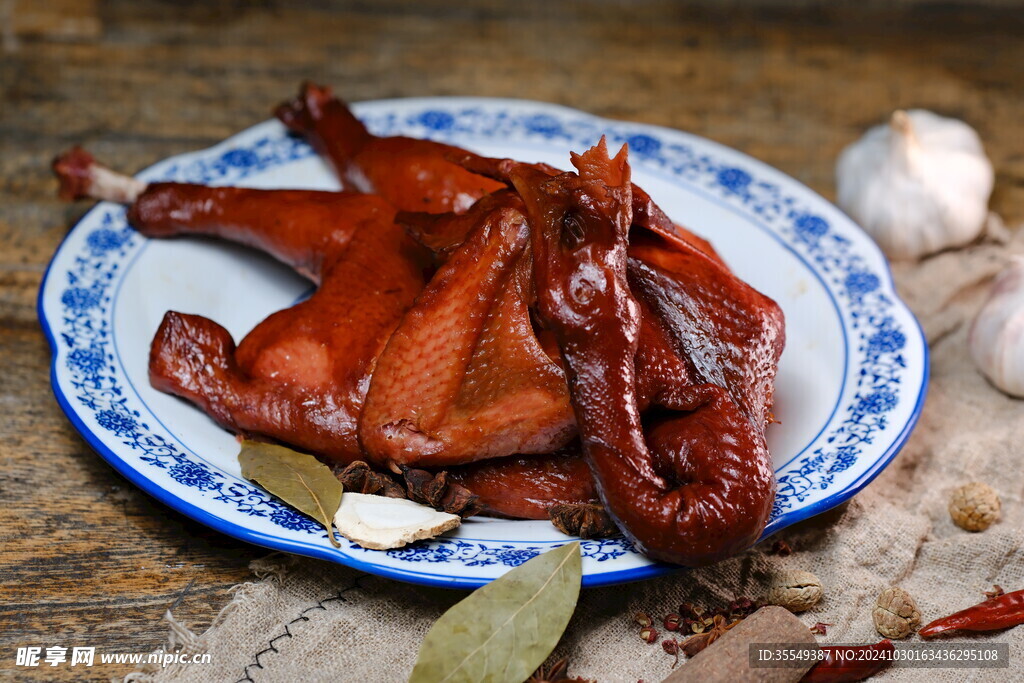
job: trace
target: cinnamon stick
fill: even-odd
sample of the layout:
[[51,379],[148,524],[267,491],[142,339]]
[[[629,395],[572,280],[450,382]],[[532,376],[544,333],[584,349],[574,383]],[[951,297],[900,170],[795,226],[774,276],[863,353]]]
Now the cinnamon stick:
[[806,625],[786,609],[774,605],[762,608],[729,630],[705,650],[698,654],[665,679],[663,683],[679,683],[719,681],[742,681],[755,680],[761,683],[797,683],[815,662],[810,660],[796,668],[751,668],[749,658],[749,645],[754,644],[780,644],[816,646],[815,638]]

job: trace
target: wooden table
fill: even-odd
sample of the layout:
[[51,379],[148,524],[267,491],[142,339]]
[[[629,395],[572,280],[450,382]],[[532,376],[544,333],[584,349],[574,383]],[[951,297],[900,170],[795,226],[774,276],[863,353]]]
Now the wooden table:
[[993,207],[1012,225],[1024,219],[1024,85],[1024,11],[915,8],[871,12],[681,9],[670,3],[524,3],[408,2],[396,4],[311,2],[305,10],[270,0],[176,3],[147,0],[0,0],[0,405],[1,577],[0,672],[70,679],[124,675],[131,667],[15,669],[17,646],[92,645],[105,652],[149,652],[166,640],[162,615],[170,608],[193,628],[203,629],[228,598],[227,587],[249,578],[247,563],[265,552],[219,535],[157,504],[125,481],[88,448],[59,411],[48,385],[49,352],[36,320],[35,298],[45,266],[64,234],[88,206],[59,203],[48,167],[53,154],[79,142],[118,169],[135,170],[167,156],[208,146],[267,117],[272,105],[293,93],[303,78],[326,82],[350,100],[429,95],[474,95],[527,98],[561,103],[601,115],[685,129],[747,151],[831,197],[834,160],[842,147],[898,107],[920,106],[965,119],[978,129],[998,172]]

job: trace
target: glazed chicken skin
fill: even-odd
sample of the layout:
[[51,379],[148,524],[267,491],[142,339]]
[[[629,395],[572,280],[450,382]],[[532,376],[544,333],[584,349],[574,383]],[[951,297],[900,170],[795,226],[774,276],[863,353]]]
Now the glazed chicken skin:
[[[532,227],[531,242],[539,314],[556,336],[567,370],[569,387],[585,455],[603,502],[620,529],[649,557],[683,565],[702,565],[738,552],[756,541],[767,522],[775,492],[772,465],[764,439],[764,411],[762,375],[771,378],[781,349],[781,313],[752,295],[723,309],[700,308],[703,294],[726,282],[704,269],[707,291],[685,286],[694,282],[666,282],[664,275],[684,276],[668,258],[634,278],[675,353],[689,360],[689,386],[654,372],[641,381],[636,370],[641,341],[643,304],[633,294],[627,272],[627,246],[632,220],[632,191],[625,147],[610,160],[602,143],[572,161],[578,172],[554,176],[525,164],[512,167],[509,177],[523,198]],[[642,422],[638,387],[646,383],[651,390],[655,413]],[[751,385],[733,397],[724,381],[732,374],[745,375],[750,368],[754,375],[742,377]],[[752,349],[748,343],[753,333],[764,342]],[[712,331],[716,336],[710,340],[701,333]]]
[[[775,370],[784,342],[782,313],[776,304],[736,278],[713,252],[665,219],[645,195],[640,195],[640,214],[623,154],[609,162],[603,143],[574,161],[581,174],[560,174],[550,167],[467,157],[467,166],[512,183],[525,201],[531,228],[535,306],[542,316],[540,335],[553,333],[570,372],[569,388],[585,454],[604,503],[619,525],[649,556],[681,564],[703,564],[752,544],[766,524],[774,493],[771,461],[764,438]],[[584,260],[558,280],[536,263],[540,247],[548,246],[548,255],[561,253],[536,238],[544,225],[554,226],[560,247],[586,239],[589,221],[604,229],[613,275],[623,281],[608,294],[607,310],[595,309],[568,318],[581,326],[576,344],[587,341],[591,348],[585,355],[574,351],[558,315],[567,316],[565,300],[588,289],[587,277],[614,283],[612,276]],[[446,249],[458,239],[458,226],[472,224],[469,215],[444,218],[401,216],[421,242]],[[583,473],[575,453],[545,471],[534,461],[517,461],[532,468],[537,490],[552,489]],[[415,418],[438,398],[417,404],[417,395],[409,390],[403,423],[415,436],[404,436],[421,448],[433,435]],[[501,475],[483,465],[457,478],[472,491],[496,487]],[[618,177],[626,185],[613,194],[602,184]],[[549,298],[560,289],[567,289],[557,306]],[[598,373],[602,381],[580,381],[588,373]],[[630,335],[618,349],[614,340],[628,331]],[[368,406],[381,376],[374,375]],[[383,440],[375,446],[391,450],[394,443]],[[623,463],[621,455],[631,451],[631,462]]]
[[[464,196],[476,196],[483,175],[489,191],[507,184],[502,166],[515,162],[486,159],[447,145],[408,138],[375,138],[327,88],[305,84],[296,99],[277,108],[278,117],[329,158],[347,185],[365,191],[378,190],[401,208],[429,204],[428,214],[447,207],[456,215],[431,221],[424,213],[401,212],[400,219],[414,236],[442,259],[448,259],[389,341],[370,386],[366,409],[360,422],[360,439],[370,458],[393,469],[405,465],[445,467],[502,456],[551,452],[569,443],[576,430],[559,356],[550,335],[533,329],[529,311],[534,302],[526,241],[526,219],[516,194],[505,191],[486,196],[465,216],[449,188],[471,188]],[[656,228],[674,235],[721,263],[708,242],[673,224],[644,191],[634,187],[634,208],[638,225]],[[547,475],[549,468],[539,467],[531,483]],[[430,193],[445,190],[440,199]],[[557,169],[537,166],[552,174]]]
[[[362,458],[396,470],[399,461],[375,457],[360,446],[357,425],[375,361],[401,317],[423,287],[428,252],[417,248],[391,220],[395,210],[375,196],[350,193],[208,187],[179,183],[143,183],[100,166],[84,151],[75,149],[59,158],[55,164],[65,198],[91,197],[129,204],[128,221],[146,236],[161,238],[193,234],[216,236],[268,252],[320,286],[313,298],[266,318],[236,348],[228,332],[215,322],[201,316],[168,312],[151,346],[150,375],[152,386],[191,401],[228,430],[252,437],[269,437],[315,453],[341,465]],[[473,486],[486,512],[508,517],[547,519],[550,505],[596,502],[596,493],[577,452],[569,451],[549,458],[510,458],[463,471],[449,467],[452,480]],[[513,361],[524,356],[514,343],[484,344],[500,355],[507,348],[513,358],[492,358],[502,376],[489,378],[497,402],[515,408],[515,388],[497,396],[502,381],[519,372],[519,386],[535,393],[533,369],[548,375],[547,390],[561,399],[534,409],[552,413],[553,446],[532,449],[546,454],[569,439],[575,428],[562,373],[545,355],[542,362],[526,353],[527,366],[517,368]],[[508,291],[497,309],[531,335],[522,298],[509,294],[528,284],[529,262],[519,253],[515,279],[500,284]],[[505,442],[500,422],[508,417],[493,410],[490,421],[450,415],[454,432],[488,434],[493,443]],[[488,390],[488,373],[481,373],[475,392],[464,394],[478,401]],[[528,439],[530,426],[524,415],[518,431]],[[519,453],[514,444],[504,447],[503,455]],[[467,230],[463,225],[455,234],[461,243]],[[500,195],[481,204],[481,213]],[[506,190],[505,200],[519,201]]]
[[[372,367],[398,319],[425,282],[408,274],[427,271],[424,252],[403,239],[401,251],[374,238],[367,223],[365,239],[352,241],[353,225],[345,216],[334,215],[363,203],[376,209],[384,239],[394,239],[400,232],[387,218],[395,209],[384,209],[379,197],[347,193],[207,187],[177,183],[156,183],[150,186],[107,169],[77,148],[57,159],[54,165],[65,198],[95,198],[129,204],[128,221],[151,238],[193,234],[217,236],[268,252],[319,284],[321,272],[345,254],[346,268],[327,279],[311,300],[272,315],[245,338],[236,353],[232,338],[219,324],[198,316],[170,312],[159,329],[151,350],[151,381],[155,387],[191,401],[229,430],[245,435],[280,440],[344,465],[359,457],[396,470],[399,463],[364,451],[358,441],[357,423]],[[595,488],[576,457],[563,454],[549,462],[534,458],[512,458],[463,472],[449,468],[452,478],[479,487],[480,504],[490,513],[511,517],[546,519],[550,505],[595,502]],[[572,416],[561,370],[548,361],[549,390],[563,398],[554,404],[555,431],[568,432],[553,441],[558,446],[572,436]],[[439,193],[432,184],[415,182],[406,191],[408,207],[428,204],[419,193],[427,193],[435,208],[453,208],[459,195]],[[453,170],[458,179],[468,172],[443,158],[456,148],[438,145],[432,147],[435,168]],[[357,282],[350,290],[341,274],[364,269],[380,281]],[[505,296],[504,310],[523,324],[521,298]],[[499,427],[498,414],[487,424],[476,419],[467,431],[485,432]],[[377,300],[370,290],[396,290],[401,301]],[[516,281],[521,287],[530,265],[519,256]],[[400,268],[375,269],[381,251]],[[296,329],[308,332],[306,349],[292,337]],[[473,185],[503,186],[499,183],[476,176]],[[355,313],[340,326],[332,319],[354,309]],[[512,344],[496,344],[496,352],[504,347],[521,357]],[[486,382],[477,382],[477,398],[486,392]],[[388,280],[397,273],[399,286],[393,288]],[[205,376],[206,367],[217,369],[214,378]],[[461,226],[456,236],[461,243],[467,229]],[[506,448],[502,454],[517,455],[515,447]],[[575,476],[575,484],[564,486],[568,476]],[[452,180],[444,187],[466,187]],[[510,391],[504,404],[515,405]],[[315,350],[308,358],[297,351]],[[494,486],[499,474],[505,484]],[[358,294],[365,284],[367,296]],[[340,336],[332,341],[328,331]]]
[[76,148],[55,163],[65,196],[91,197],[129,203],[129,223],[146,236],[211,235],[255,247],[270,254],[310,278],[319,287],[310,299],[268,316],[236,347],[229,333],[217,323],[201,316],[168,311],[151,345],[149,371],[153,387],[192,401],[224,427],[239,434],[274,438],[345,464],[363,456],[355,431],[373,364],[395,326],[423,287],[427,256],[393,221],[395,211],[387,202],[373,195],[295,190],[259,190],[166,183],[145,185],[101,167],[85,152]]
[[277,439],[342,464],[361,458],[397,472],[408,466],[441,468],[476,495],[491,515],[544,519],[552,505],[601,502],[624,532],[650,557],[690,566],[712,562],[754,543],[766,523],[775,488],[765,438],[775,370],[785,337],[780,308],[733,275],[706,241],[673,224],[643,191],[631,183],[624,152],[609,160],[604,144],[572,159],[578,173],[563,173],[551,167],[483,158],[438,142],[373,137],[328,90],[306,85],[296,100],[277,109],[279,118],[306,138],[337,167],[345,193],[216,188],[170,183],[144,184],[108,171],[76,151],[56,165],[68,193],[128,203],[130,223],[147,236],[214,235],[267,251],[318,284],[312,299],[268,317],[236,347],[225,329],[203,317],[169,312],[153,342],[150,371],[154,386],[192,401],[231,431]]
[[439,213],[451,211],[463,213],[479,198],[502,187],[500,183],[473,173],[448,160],[448,156],[461,154],[465,150],[433,141],[400,136],[378,137],[371,134],[342,101],[333,96],[329,88],[305,82],[296,98],[278,106],[274,113],[290,130],[303,136],[334,168],[344,188],[348,190],[379,195],[399,210]]
[[313,297],[262,322],[237,347],[221,325],[199,316],[169,312],[153,340],[150,362],[151,384],[193,402],[226,428],[240,434],[272,437],[344,464],[365,456],[358,441],[357,424],[374,362],[401,317],[424,286],[424,274],[430,270],[429,252],[413,243],[393,221],[396,208],[443,211],[463,210],[501,184],[463,169],[445,158],[458,148],[422,140],[374,137],[328,89],[306,84],[297,99],[279,106],[276,113],[287,126],[300,132],[337,167],[342,183],[358,190],[345,193],[208,187],[178,183],[144,184],[100,166],[84,151],[75,149],[54,162],[66,198],[90,197],[129,204],[128,221],[146,236],[212,235],[268,252],[319,286]]
[[573,440],[567,445],[551,453],[539,455],[518,455],[478,461],[471,464],[447,468],[448,480],[464,487],[479,497],[479,503],[490,516],[518,519],[547,520],[552,517],[552,509],[556,506],[582,506],[601,503],[578,440]]
[[[438,221],[415,232],[438,247],[455,247],[392,335],[378,361],[360,424],[361,443],[373,459],[390,464],[443,467],[516,454],[547,454],[565,445],[576,432],[564,374],[538,340],[530,318],[532,274],[528,243],[530,230],[519,195],[504,189],[481,200],[466,214]],[[461,230],[466,232],[460,245],[443,245],[444,238],[462,240]]]

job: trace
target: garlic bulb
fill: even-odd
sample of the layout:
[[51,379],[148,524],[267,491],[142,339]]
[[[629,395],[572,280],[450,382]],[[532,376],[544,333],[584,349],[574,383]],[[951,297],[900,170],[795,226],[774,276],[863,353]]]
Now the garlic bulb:
[[1009,266],[997,277],[989,297],[973,322],[969,337],[970,352],[976,364],[986,377],[999,389],[1012,396],[1024,397],[1024,256],[1013,257]]
[[976,238],[984,228],[994,175],[977,133],[965,123],[923,110],[895,111],[889,123],[873,127],[859,140],[842,151],[836,166],[838,204],[872,236],[891,259],[913,259],[951,247],[961,246]]

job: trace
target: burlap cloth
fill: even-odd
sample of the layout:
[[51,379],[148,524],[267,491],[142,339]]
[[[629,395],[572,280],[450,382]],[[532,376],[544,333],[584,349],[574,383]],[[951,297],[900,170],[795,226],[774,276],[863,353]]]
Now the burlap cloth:
[[[848,504],[781,534],[796,551],[785,558],[769,552],[771,541],[741,556],[708,568],[635,584],[583,591],[575,615],[556,652],[570,657],[570,673],[610,681],[660,681],[672,671],[672,660],[658,644],[642,644],[629,616],[641,609],[660,616],[684,601],[715,606],[738,596],[761,597],[772,573],[784,567],[815,572],[825,587],[825,600],[801,617],[809,626],[818,621],[832,624],[822,642],[875,642],[880,638],[872,626],[871,611],[881,590],[895,584],[913,594],[926,622],[981,601],[983,591],[998,583],[1008,590],[1024,588],[1024,563],[1021,500],[1024,478],[1024,403],[999,394],[975,369],[967,353],[967,329],[992,280],[1011,252],[1024,252],[1024,230],[1017,229],[1014,236],[935,256],[920,264],[895,268],[899,289],[924,326],[932,351],[931,383],[923,417],[905,449],[879,477]],[[320,561],[276,555],[252,564],[256,580],[239,586],[210,629],[198,636],[168,615],[172,627],[167,649],[212,653],[212,662],[134,673],[128,680],[240,681],[356,680],[369,682],[406,680],[422,638],[438,616],[466,593],[407,585]],[[983,533],[968,533],[953,526],[946,508],[951,489],[974,479],[991,484],[1002,496],[1003,516],[996,525]],[[895,680],[1010,680],[1014,674],[1005,670],[894,669],[879,678]],[[1024,627],[973,639],[1010,642],[1011,661],[1018,674],[1024,666]]]

